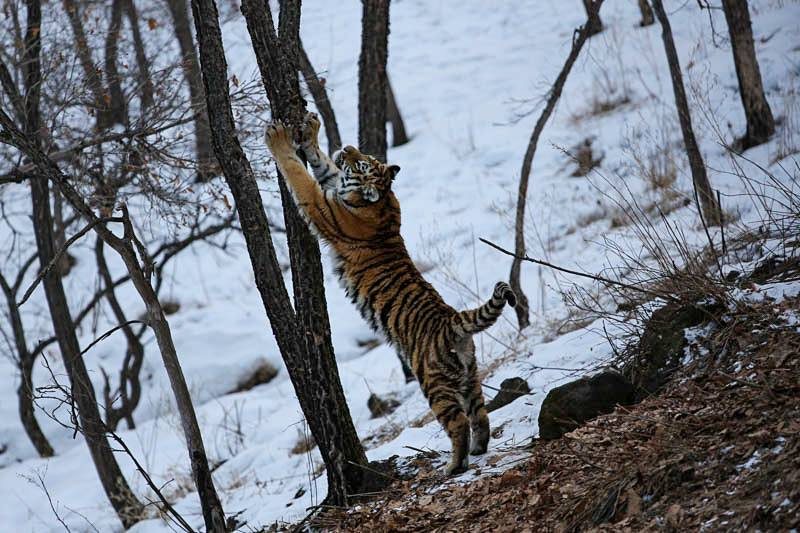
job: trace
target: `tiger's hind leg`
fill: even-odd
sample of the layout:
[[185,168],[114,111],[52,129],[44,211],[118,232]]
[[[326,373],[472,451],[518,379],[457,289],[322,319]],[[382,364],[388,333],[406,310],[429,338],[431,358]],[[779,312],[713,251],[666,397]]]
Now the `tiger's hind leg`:
[[465,373],[461,391],[463,402],[470,424],[471,432],[471,442],[470,455],[481,455],[487,451],[490,432],[490,425],[487,411],[484,404],[484,398],[480,381],[478,376],[474,342],[470,336],[459,343],[456,348],[464,366]]
[[431,372],[427,377],[426,384],[430,384],[426,394],[431,408],[437,419],[447,433],[451,441],[451,459],[446,469],[447,475],[454,475],[466,471],[469,463],[468,454],[470,439],[470,431],[469,422],[463,407],[459,384],[454,378],[456,377],[445,373]]
[[480,381],[478,378],[476,365],[474,363],[468,368],[467,385],[464,392],[465,404],[467,408],[467,413],[472,433],[470,455],[481,455],[487,452],[490,433],[490,424],[487,411],[484,402],[484,398]]

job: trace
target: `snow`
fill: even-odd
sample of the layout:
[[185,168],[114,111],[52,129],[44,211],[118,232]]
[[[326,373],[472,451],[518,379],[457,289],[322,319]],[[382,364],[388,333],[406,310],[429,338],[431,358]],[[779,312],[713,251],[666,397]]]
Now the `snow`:
[[[513,244],[513,214],[520,163],[544,93],[568,54],[573,28],[583,22],[584,11],[567,2],[535,2],[491,5],[475,0],[440,2],[405,0],[392,3],[389,72],[412,142],[389,150],[389,160],[403,167],[394,185],[403,210],[403,234],[413,259],[433,266],[426,276],[456,308],[472,307],[490,295],[494,282],[507,278],[510,260],[476,241],[479,236],[509,247]],[[595,273],[621,264],[606,244],[608,239],[648,261],[639,236],[611,219],[630,206],[620,205],[618,190],[644,206],[662,198],[638,172],[633,155],[656,159],[655,147],[673,152],[678,173],[674,188],[678,198],[690,198],[691,178],[683,156],[658,25],[639,29],[636,2],[610,2],[603,6],[604,32],[590,40],[574,68],[558,106],[541,139],[533,165],[526,226],[528,253],[562,266]],[[226,251],[202,245],[174,260],[164,294],[182,305],[169,319],[181,363],[189,382],[210,461],[219,465],[213,476],[225,509],[253,527],[300,519],[326,495],[326,476],[316,476],[319,453],[292,455],[290,450],[307,429],[256,291],[246,249],[239,238]],[[491,441],[489,455],[470,459],[484,474],[499,471],[520,456],[519,446],[538,434],[537,416],[548,390],[606,364],[613,354],[604,329],[613,337],[624,335],[620,325],[598,321],[563,335],[553,332],[570,314],[561,292],[574,284],[590,288],[590,282],[523,265],[523,284],[531,302],[533,324],[518,338],[513,311],[507,310],[497,325],[476,339],[479,366],[493,369],[483,382],[496,388],[504,378],[522,376],[533,392],[491,414],[492,428],[503,426],[501,439]],[[39,418],[58,455],[40,460],[23,433],[16,412],[17,373],[12,362],[2,358],[0,378],[0,444],[8,446],[0,462],[0,529],[43,532],[62,530],[36,477],[39,473],[58,513],[73,532],[122,530],[98,483],[83,440],[41,414]],[[355,341],[374,336],[345,296],[326,261],[326,291],[341,380],[359,436],[394,435],[389,441],[370,440],[369,459],[415,455],[413,448],[438,450],[442,464],[448,460],[449,440],[435,421],[415,425],[429,410],[416,383],[406,384],[393,350],[384,344],[364,354]],[[728,42],[718,34],[714,45],[707,15],[690,2],[668,7],[694,113],[694,122],[713,185],[721,191],[725,210],[736,215],[742,229],[761,224],[767,214],[746,196],[717,135],[729,141],[745,129]],[[202,529],[202,516],[191,482],[184,442],[155,343],[147,335],[142,402],[135,415],[137,429],[118,432],[191,525]],[[779,175],[774,157],[798,149],[788,128],[797,123],[797,43],[800,38],[800,4],[763,0],[751,3],[761,72],[775,116],[784,118],[773,141],[748,152],[748,157]],[[345,143],[357,140],[357,64],[360,41],[360,4],[308,0],[303,4],[302,37],[311,60],[324,76]],[[223,28],[231,74],[244,81],[257,72],[242,18],[234,13]],[[78,264],[66,282],[73,309],[78,309],[94,288],[92,239],[77,247]],[[124,339],[118,334],[98,344],[85,356],[97,389],[102,388],[101,367],[114,374],[124,351]],[[568,177],[575,166],[560,148],[578,145],[591,135],[594,150],[605,155],[599,173],[583,178]],[[672,210],[667,220],[681,228],[689,245],[702,246],[708,242],[693,206]],[[274,381],[243,393],[228,393],[263,360],[281,369]],[[402,405],[387,418],[371,419],[366,400],[371,392],[398,397]],[[24,309],[32,341],[49,335],[46,322],[34,317],[45,305],[40,289]],[[105,312],[78,334],[83,347],[113,324]],[[128,480],[138,494],[152,496],[130,460],[117,454]],[[798,294],[800,285],[765,285],[756,290],[777,300]],[[593,104],[626,96],[630,102],[600,115],[588,116]],[[119,293],[129,315],[136,316],[143,308],[130,286]],[[136,525],[131,531],[146,533],[171,530],[156,517]],[[272,207],[278,206],[274,179],[262,183],[264,200]],[[55,346],[46,356],[58,379],[66,380]],[[45,369],[37,366],[34,379],[39,386],[51,379]],[[150,232],[166,231],[157,219],[141,223]],[[263,157],[255,158],[256,172],[272,172]],[[715,29],[725,31],[722,13],[713,12]],[[477,474],[472,469],[453,482],[466,482]],[[121,274],[123,266],[108,253],[114,271]],[[23,187],[6,190],[24,198]],[[598,294],[601,304],[611,304],[605,294]],[[218,195],[214,207],[226,211]],[[655,220],[654,231],[666,228]]]

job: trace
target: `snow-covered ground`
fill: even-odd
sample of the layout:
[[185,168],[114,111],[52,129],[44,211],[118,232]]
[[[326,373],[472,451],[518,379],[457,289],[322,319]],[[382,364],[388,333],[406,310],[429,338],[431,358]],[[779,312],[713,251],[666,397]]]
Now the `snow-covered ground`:
[[[508,2],[401,0],[392,3],[389,73],[412,142],[389,151],[389,160],[403,167],[394,185],[403,210],[403,233],[413,259],[430,267],[426,275],[452,305],[469,308],[488,297],[495,282],[507,278],[511,260],[477,241],[479,236],[511,248],[513,244],[513,215],[520,164],[542,99],[569,51],[573,31],[586,17],[579,2]],[[620,262],[603,242],[609,237],[630,251],[642,247],[624,225],[617,224],[616,190],[644,205],[664,201],[664,191],[653,188],[634,161],[675,163],[677,198],[690,198],[691,181],[685,161],[658,24],[640,29],[636,2],[607,2],[601,13],[606,30],[588,42],[568,81],[557,110],[543,135],[533,164],[526,231],[529,254],[563,266],[596,272]],[[164,294],[182,305],[169,322],[192,391],[210,460],[222,464],[213,475],[225,509],[253,527],[299,519],[326,494],[325,476],[317,476],[319,455],[289,453],[305,432],[302,416],[257,295],[246,250],[240,240],[224,252],[204,245],[180,257],[170,266]],[[492,427],[504,426],[501,438],[491,441],[489,455],[473,460],[485,473],[503,468],[494,455],[537,434],[538,411],[547,390],[610,359],[612,350],[599,323],[558,336],[556,329],[570,315],[560,291],[585,280],[568,279],[531,265],[523,265],[523,285],[531,301],[533,325],[518,338],[513,312],[507,311],[495,327],[476,339],[480,366],[492,369],[483,382],[495,388],[507,377],[525,377],[533,393],[491,414]],[[13,362],[0,358],[0,445],[8,446],[0,461],[0,531],[62,531],[41,484],[45,485],[55,509],[72,531],[120,531],[120,524],[106,500],[82,440],[44,416],[38,417],[57,452],[55,458],[40,460],[24,435],[16,411],[17,374]],[[370,445],[369,459],[414,455],[416,449],[449,450],[449,441],[435,421],[413,427],[429,410],[416,383],[406,384],[393,350],[384,344],[364,354],[357,342],[374,336],[349,302],[326,264],[326,286],[334,342],[343,386],[360,437],[386,432],[396,437]],[[713,11],[715,36],[706,11],[700,12],[695,3],[667,2],[694,115],[694,123],[714,187],[722,191],[723,207],[745,227],[758,223],[762,216],[744,192],[719,141],[730,141],[745,130],[724,17]],[[779,126],[773,141],[749,151],[748,157],[778,173],[777,159],[799,150],[800,4],[763,0],[751,3],[757,51],[765,87]],[[119,433],[183,515],[200,530],[203,523],[196,494],[192,492],[187,454],[155,343],[147,336],[143,399],[135,415],[137,430]],[[357,140],[357,68],[360,39],[361,3],[308,0],[303,4],[302,37],[311,60],[325,78],[345,143]],[[258,75],[242,18],[235,17],[223,28],[231,74],[244,81]],[[78,264],[66,281],[72,305],[77,309],[95,284],[91,240],[77,248]],[[85,357],[99,391],[102,367],[114,374],[124,351],[124,339],[117,334],[94,347]],[[563,152],[592,137],[595,156],[603,155],[599,173],[571,178],[575,165]],[[695,208],[682,207],[668,215],[694,246],[706,243]],[[243,393],[228,394],[263,359],[281,369],[274,381]],[[403,404],[388,418],[371,419],[366,400],[371,393],[396,396]],[[124,472],[138,495],[150,493],[130,461],[119,454]],[[129,286],[119,293],[132,317],[142,306]],[[156,518],[135,525],[136,532],[169,531],[167,524]],[[57,377],[64,378],[55,347],[46,356]],[[265,181],[264,199],[276,206],[275,181]],[[50,374],[37,366],[35,384],[46,384]],[[45,322],[29,324],[42,338],[48,335]],[[113,324],[106,315],[97,316],[98,332]],[[28,305],[33,311],[44,306],[39,292]],[[91,331],[80,331],[82,347],[95,338]],[[610,102],[622,103],[606,112],[592,113]]]

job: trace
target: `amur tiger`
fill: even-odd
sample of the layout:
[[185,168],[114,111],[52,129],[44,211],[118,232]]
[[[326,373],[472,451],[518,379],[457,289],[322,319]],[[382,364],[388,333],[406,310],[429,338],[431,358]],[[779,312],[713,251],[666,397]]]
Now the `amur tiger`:
[[[266,128],[266,142],[304,218],[311,227],[332,249],[336,271],[348,295],[374,329],[383,333],[405,358],[414,373],[431,408],[451,440],[452,455],[446,470],[447,474],[461,473],[468,468],[468,452],[476,456],[486,452],[490,435],[489,421],[478,375],[472,336],[495,323],[506,304],[516,306],[516,297],[507,283],[497,283],[491,298],[478,308],[459,312],[444,302],[441,296],[422,276],[410,258],[400,233],[400,206],[390,186],[401,168],[385,164],[349,145],[335,153],[332,161],[318,146],[319,118],[309,112],[298,136],[282,123],[274,122]],[[295,137],[311,166],[316,180],[311,177],[296,152]]]

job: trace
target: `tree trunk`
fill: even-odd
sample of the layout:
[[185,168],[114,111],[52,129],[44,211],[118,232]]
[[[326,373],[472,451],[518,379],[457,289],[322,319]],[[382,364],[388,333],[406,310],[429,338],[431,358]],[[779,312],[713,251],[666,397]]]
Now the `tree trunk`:
[[342,146],[340,134],[333,109],[327,94],[324,83],[318,78],[315,70],[301,42],[298,49],[298,57],[300,70],[303,76],[309,91],[313,98],[325,129],[328,142],[328,154],[331,155]]
[[362,34],[359,64],[359,147],[362,152],[372,155],[382,162],[386,162],[387,141],[386,137],[387,107],[387,79],[386,69],[388,54],[389,14],[389,0],[362,0]]
[[[216,6],[214,0],[193,0],[192,4],[215,152],[233,194],[254,272],[256,284],[300,404],[327,468],[329,491],[326,501],[332,505],[346,505],[349,495],[359,491],[365,477],[367,461],[348,411],[331,345],[327,313],[325,308],[318,248],[309,250],[307,240],[297,241],[308,229],[297,226],[297,212],[280,177],[292,264],[297,315],[292,307],[283,281],[255,177],[236,136],[227,83],[227,71]],[[279,44],[268,5],[265,1],[244,0],[241,7],[245,17],[275,118],[299,121],[305,105],[299,93],[296,59],[299,5],[291,2],[282,3],[279,25],[281,38]]]
[[108,107],[109,119],[113,122],[128,125],[127,107],[121,84],[121,78],[117,68],[118,48],[123,12],[123,0],[113,0],[111,7],[111,15],[105,43],[105,74],[108,87]]
[[721,213],[706,173],[706,169],[695,137],[691,121],[691,117],[683,83],[681,69],[673,38],[670,24],[662,4],[661,0],[653,0],[653,8],[662,28],[662,37],[668,62],[677,110],[685,147],[690,166],[695,190],[698,194],[703,216],[708,225],[721,225]]
[[124,7],[131,27],[131,31],[138,71],[138,78],[141,108],[138,113],[142,116],[142,122],[146,111],[153,106],[153,87],[150,75],[149,61],[147,57],[144,43],[139,25],[138,14],[135,6],[133,0],[124,0]]
[[769,105],[764,92],[760,70],[755,52],[751,21],[746,0],[723,0],[722,4],[728,26],[742,103],[745,111],[747,126],[745,135],[739,142],[739,146],[743,150],[766,142],[775,130],[775,122]]
[[[125,314],[123,309],[116,296],[111,275],[104,254],[104,241],[98,236],[95,247],[95,253],[98,271],[106,289],[105,296],[116,322],[122,326],[122,330],[127,342],[127,349],[120,372],[118,392],[121,405],[117,407],[113,406],[112,396],[108,390],[104,394],[104,402],[106,413],[106,424],[114,432],[120,420],[125,419],[130,430],[134,428],[133,412],[138,405],[141,395],[141,386],[139,377],[144,357],[144,348],[139,338],[135,333]],[[107,381],[106,388],[110,386]]]
[[188,13],[188,5],[186,0],[168,0],[167,4],[172,18],[176,38],[179,44],[182,59],[181,63],[190,93],[191,106],[195,114],[195,136],[198,173],[198,181],[208,181],[217,173],[218,165],[214,156],[203,85],[198,58],[191,32],[191,26]]
[[405,128],[404,122],[395,98],[393,89],[387,74],[386,87],[387,115],[387,120],[392,124],[392,147],[396,147],[405,144],[409,141]]
[[[72,399],[78,411],[78,420],[99,477],[107,496],[124,526],[128,528],[142,518],[145,510],[130,488],[120,469],[105,435],[105,428],[99,413],[94,389],[82,357],[60,276],[52,268],[44,277],[43,282],[52,322],[69,380]],[[23,60],[25,79],[25,108],[24,135],[37,149],[40,136],[40,121],[39,106],[41,83],[40,49],[41,13],[40,0],[27,0],[27,29],[25,53]],[[50,196],[47,177],[37,174],[30,177],[32,206],[32,217],[40,265],[43,269],[52,261],[56,253],[53,242],[53,222],[50,210]]]
[[[52,270],[45,275],[43,282],[54,329],[67,373],[69,377],[72,399],[77,407],[80,426],[104,489],[124,526],[128,528],[142,518],[144,510],[127,484],[105,436],[105,426],[100,416],[94,389],[82,357],[61,281],[56,271]],[[56,255],[52,240],[52,223],[49,204],[49,189],[46,177],[36,175],[30,178],[33,207],[33,220],[41,268],[45,268]]]
[[586,23],[576,31],[570,52],[550,91],[544,108],[536,123],[523,159],[518,192],[517,206],[515,220],[515,254],[510,272],[509,283],[517,298],[517,304],[515,308],[520,330],[524,329],[530,324],[529,309],[529,302],[521,286],[521,264],[526,252],[524,232],[525,215],[528,187],[532,164],[540,136],[559,99],[568,76],[584,44],[590,35],[592,30],[591,26],[594,14],[599,19],[599,10],[604,0],[595,0],[587,6],[589,15]]
[[17,303],[17,293],[27,267],[24,265],[13,286],[9,285],[4,276],[0,274],[0,288],[3,292],[7,302],[10,323],[21,376],[21,381],[18,390],[18,406],[21,423],[30,440],[40,457],[50,457],[54,455],[54,450],[42,430],[36,419],[33,398],[33,389],[32,375],[35,356],[28,348],[22,321]]
[[654,24],[655,20],[654,17],[653,12],[647,0],[638,0],[638,2],[641,13],[642,18],[639,24],[640,27],[645,27]]
[[592,9],[593,0],[582,0],[587,14],[588,20],[586,27],[588,31],[588,38],[603,31],[603,25],[598,11]]

